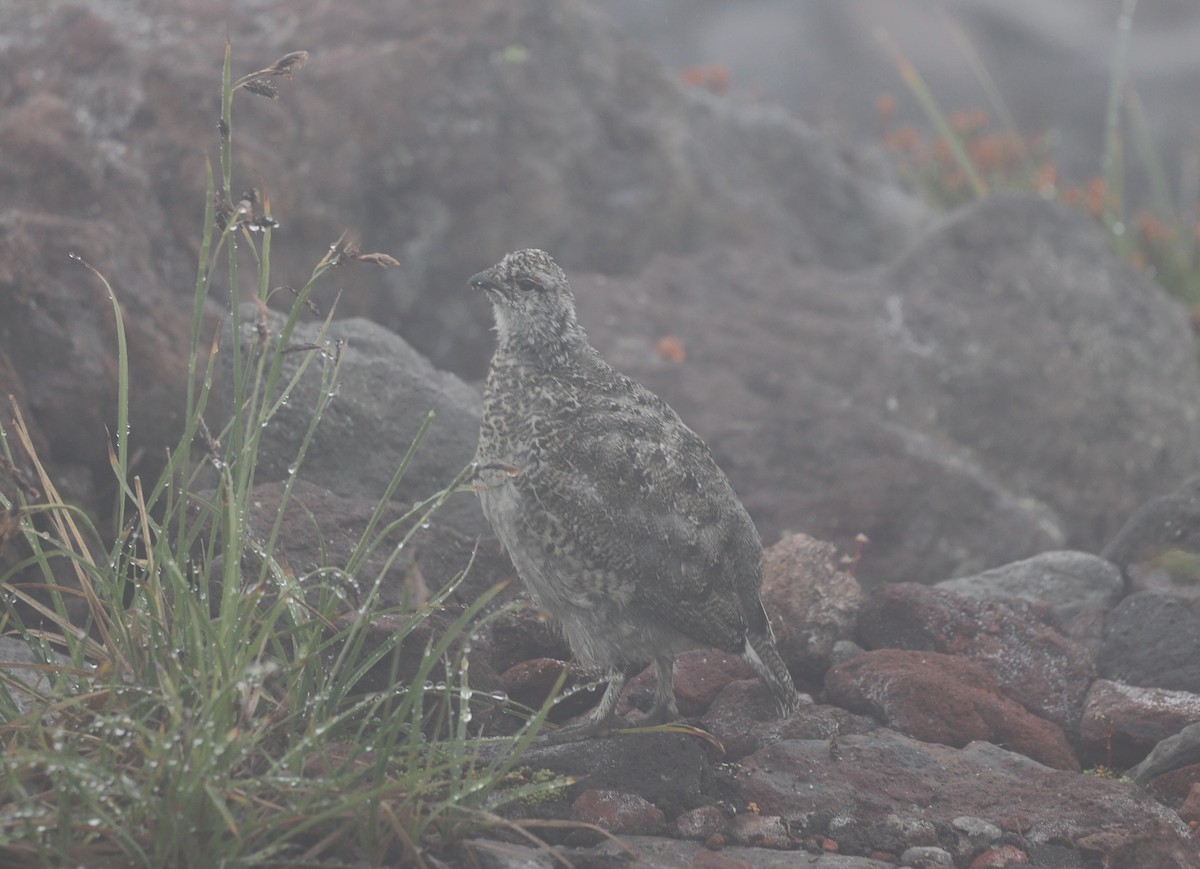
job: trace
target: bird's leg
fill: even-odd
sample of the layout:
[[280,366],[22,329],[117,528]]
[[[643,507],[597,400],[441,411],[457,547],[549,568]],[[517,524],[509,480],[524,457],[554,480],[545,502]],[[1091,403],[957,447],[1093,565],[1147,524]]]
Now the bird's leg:
[[680,719],[673,686],[673,656],[664,656],[655,658],[656,691],[654,704],[651,710],[637,722],[639,726],[647,726],[672,722]]
[[616,719],[615,711],[628,676],[620,670],[609,674],[609,684],[599,704],[581,721],[543,734],[542,738],[550,744],[575,741],[605,735],[616,726],[623,727],[627,724],[615,725]]

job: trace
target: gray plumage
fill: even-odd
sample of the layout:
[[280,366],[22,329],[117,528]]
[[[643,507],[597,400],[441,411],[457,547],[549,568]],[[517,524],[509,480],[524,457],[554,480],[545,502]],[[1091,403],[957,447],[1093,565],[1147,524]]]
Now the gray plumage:
[[777,648],[760,597],[762,551],[755,527],[704,443],[661,398],[613,369],[594,351],[576,320],[573,299],[565,274],[547,253],[523,249],[472,278],[469,285],[486,293],[493,306],[499,342],[487,380],[478,451],[478,488],[484,512],[536,604],[557,617],[580,664],[608,674],[611,682],[599,706],[576,731],[583,736],[609,727],[627,673],[654,661],[658,682],[655,704],[646,721],[665,721],[678,717],[670,675],[675,655],[688,648],[713,647],[744,656],[786,713],[794,709],[799,698]]

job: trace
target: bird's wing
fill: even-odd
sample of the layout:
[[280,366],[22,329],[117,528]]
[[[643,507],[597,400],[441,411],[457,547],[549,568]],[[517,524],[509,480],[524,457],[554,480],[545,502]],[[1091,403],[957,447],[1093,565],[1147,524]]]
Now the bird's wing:
[[607,393],[589,382],[590,394],[554,425],[555,436],[544,438],[537,448],[537,471],[525,480],[540,507],[556,517],[589,571],[629,584],[632,605],[704,644],[736,652],[743,650],[747,630],[760,621],[762,609],[758,596],[760,550],[753,525],[703,443],[660,398],[622,377]]

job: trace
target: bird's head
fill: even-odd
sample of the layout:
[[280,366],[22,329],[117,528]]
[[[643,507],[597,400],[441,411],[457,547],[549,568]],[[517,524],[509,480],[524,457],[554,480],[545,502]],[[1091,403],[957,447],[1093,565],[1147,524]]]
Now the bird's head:
[[499,263],[469,279],[471,288],[483,291],[492,303],[501,346],[524,353],[547,358],[557,358],[575,346],[586,346],[586,337],[575,318],[574,301],[565,273],[549,254],[537,249],[526,249],[507,254]]

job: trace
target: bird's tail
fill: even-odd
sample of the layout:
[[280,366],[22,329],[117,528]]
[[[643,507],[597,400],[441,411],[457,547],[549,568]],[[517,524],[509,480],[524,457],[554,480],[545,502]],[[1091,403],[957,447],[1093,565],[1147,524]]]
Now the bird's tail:
[[796,710],[801,702],[801,698],[795,687],[788,669],[778,652],[768,624],[766,633],[749,632],[743,656],[759,678],[771,691],[783,715],[787,716]]

